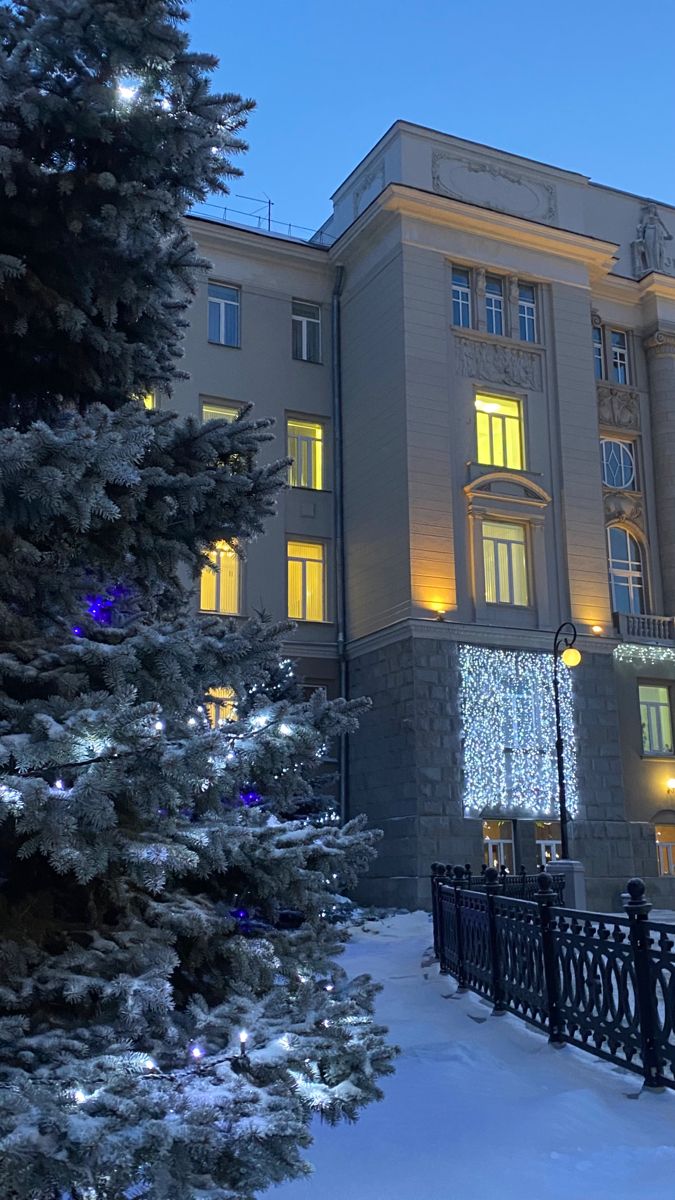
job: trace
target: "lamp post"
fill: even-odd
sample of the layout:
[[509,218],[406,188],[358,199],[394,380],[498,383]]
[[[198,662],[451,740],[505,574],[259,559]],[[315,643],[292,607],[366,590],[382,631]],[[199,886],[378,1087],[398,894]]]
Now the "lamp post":
[[553,681],[556,735],[556,753],[562,858],[566,861],[569,857],[568,828],[567,829],[568,817],[566,799],[564,767],[564,751],[560,705],[558,667],[560,658],[569,667],[576,667],[581,660],[581,652],[574,646],[577,636],[576,626],[570,621],[564,621],[558,628],[554,636],[553,649]]

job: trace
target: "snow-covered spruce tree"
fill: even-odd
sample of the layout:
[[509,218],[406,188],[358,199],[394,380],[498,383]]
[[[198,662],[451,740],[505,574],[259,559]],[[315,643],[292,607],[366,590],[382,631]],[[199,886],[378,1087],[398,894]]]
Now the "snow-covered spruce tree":
[[[357,821],[345,827],[312,814],[311,783],[328,740],[354,722],[354,706],[294,696],[279,658],[279,630],[266,621],[234,622],[193,613],[191,601],[208,546],[221,538],[244,547],[270,517],[285,468],[258,464],[265,422],[200,422],[145,410],[136,398],[152,384],[169,385],[195,253],[180,224],[182,205],[227,176],[231,124],[243,119],[237,99],[209,97],[203,60],[187,59],[179,6],[172,3],[44,0],[4,7],[0,230],[9,230],[0,305],[11,378],[0,409],[0,1157],[3,1195],[10,1200],[243,1200],[300,1171],[312,1111],[336,1121],[378,1095],[376,1080],[392,1057],[371,1017],[373,989],[368,980],[349,981],[334,961],[343,934],[323,915],[369,860],[372,841]],[[209,696],[230,687],[239,710],[214,729],[207,720]],[[142,156],[131,152],[132,127],[155,161],[155,190],[138,182]],[[102,150],[115,186],[95,194],[90,162]],[[55,249],[53,265],[36,243],[42,215]],[[133,104],[119,108],[120,79],[133,81]],[[104,304],[111,270],[125,301]],[[14,187],[32,178],[23,214]],[[60,154],[44,150],[63,128]],[[176,112],[176,135],[163,122]]]

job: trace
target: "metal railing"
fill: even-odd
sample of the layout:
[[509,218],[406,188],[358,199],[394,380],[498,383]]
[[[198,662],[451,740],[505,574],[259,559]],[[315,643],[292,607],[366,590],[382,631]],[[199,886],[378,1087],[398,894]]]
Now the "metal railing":
[[646,900],[643,880],[630,879],[624,899],[625,918],[558,907],[551,876],[543,872],[537,877],[538,889],[533,901],[504,895],[496,869],[487,868],[482,889],[465,887],[464,868],[454,868],[450,877],[434,865],[432,880],[434,947],[442,972],[456,977],[459,992],[471,990],[492,1001],[495,1014],[509,1011],[548,1033],[551,1043],[571,1044],[643,1076],[647,1088],[675,1087],[675,927],[648,919],[652,905]]
[[317,230],[271,217],[268,211],[246,211],[227,203],[215,203],[203,201],[195,204],[187,211],[186,216],[202,217],[220,224],[241,226],[271,235],[322,247],[330,247],[335,240],[334,236],[328,234],[321,229]]
[[[523,865],[513,874],[508,872],[506,867],[502,866],[498,871],[498,881],[501,894],[517,898],[533,900],[538,890],[540,873],[544,868],[540,868],[540,872],[529,875]],[[462,872],[463,886],[470,889],[484,890],[487,867],[483,866],[479,875],[472,873],[471,864],[465,864],[463,868],[459,868]],[[557,903],[562,904],[564,900],[565,877],[561,874],[550,874]],[[431,865],[433,874],[451,879],[457,867],[435,863]]]

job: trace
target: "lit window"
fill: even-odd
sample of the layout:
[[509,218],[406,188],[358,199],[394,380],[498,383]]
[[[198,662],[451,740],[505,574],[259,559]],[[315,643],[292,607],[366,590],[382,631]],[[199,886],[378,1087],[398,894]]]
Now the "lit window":
[[143,404],[146,410],[154,411],[157,407],[157,401],[155,391],[147,392],[143,397]]
[[524,526],[502,522],[483,521],[482,534],[485,583],[485,598],[487,603],[521,606],[528,606],[528,589],[525,532]]
[[500,335],[504,334],[503,307],[503,288],[501,279],[493,276],[486,276],[486,320],[488,333]]
[[480,394],[475,398],[476,420],[477,459],[479,463],[505,467],[517,470],[523,469],[521,405],[519,401],[512,399]]
[[293,461],[290,468],[289,481],[291,486],[319,490],[323,489],[323,455],[324,451],[323,428],[320,423],[289,419],[287,425],[288,455]]
[[240,410],[237,406],[224,403],[208,401],[202,401],[202,419],[204,422],[212,420],[219,420],[234,421],[238,418]]
[[454,267],[452,273],[452,321],[455,326],[469,328],[471,324],[471,305],[470,274],[467,269]]
[[669,690],[667,686],[639,685],[639,699],[643,754],[648,755],[673,755],[672,722]]
[[636,484],[635,457],[634,447],[632,443],[613,439],[601,439],[601,446],[603,483],[609,487],[630,490],[635,490]]
[[321,543],[288,541],[288,615],[291,619],[305,621],[323,621],[325,617],[325,592],[324,547]]
[[594,326],[592,331],[595,379],[601,380],[605,378],[604,355],[604,346],[603,331],[600,326]]
[[504,867],[508,873],[513,873],[514,865],[513,823],[509,820],[484,820],[483,825],[483,860],[486,866],[499,868]]
[[216,729],[220,724],[230,721],[236,721],[238,717],[235,693],[233,687],[221,687],[219,688],[210,688],[207,702],[205,706],[209,722]]
[[655,832],[659,870],[659,875],[675,875],[675,824],[660,824],[655,826]]
[[208,283],[208,338],[209,342],[235,348],[240,346],[240,289],[237,287]]
[[519,288],[519,303],[518,307],[519,317],[519,335],[521,341],[536,342],[537,338],[536,321],[536,299],[534,286],[521,284]]
[[644,582],[641,549],[636,539],[627,531],[619,526],[610,526],[607,531],[608,541],[609,569],[613,610],[618,613],[631,614],[640,614],[645,611]]
[[321,362],[321,311],[319,305],[293,300],[292,305],[292,355],[294,359],[317,363]]
[[620,384],[629,384],[628,356],[627,337],[626,332],[611,330],[611,337],[612,365],[612,380]]
[[551,821],[549,822],[535,822],[535,834],[537,858],[537,865],[543,867],[562,858],[561,830],[559,821]]
[[208,555],[210,565],[201,569],[200,608],[204,611],[236,616],[240,610],[240,559],[233,547],[226,542],[221,541],[216,543]]

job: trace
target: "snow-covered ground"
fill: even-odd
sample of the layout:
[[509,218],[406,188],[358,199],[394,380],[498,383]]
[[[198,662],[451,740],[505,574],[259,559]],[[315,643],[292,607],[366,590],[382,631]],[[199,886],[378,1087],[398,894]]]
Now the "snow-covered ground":
[[394,916],[357,929],[343,962],[351,972],[368,971],[383,983],[377,1014],[402,1050],[395,1075],[384,1079],[385,1100],[365,1110],[357,1125],[328,1128],[316,1122],[314,1144],[309,1153],[315,1175],[272,1190],[270,1200],[496,1200],[642,1200],[652,1196],[675,1196],[675,1093],[640,1094],[641,1078],[572,1048],[553,1049],[544,1036],[513,1016],[491,1017],[490,1008],[471,994],[454,999],[455,981],[438,975],[438,965],[420,966],[432,938],[430,919],[423,912]]

